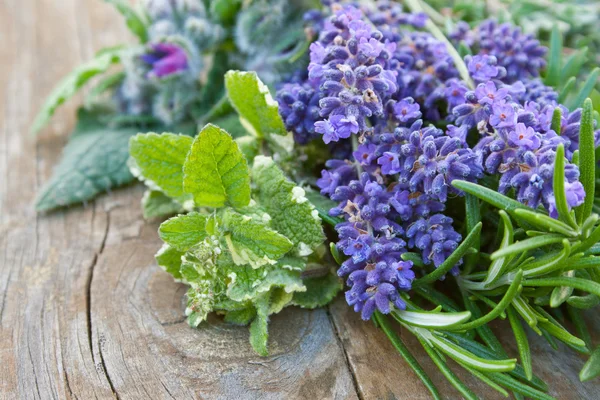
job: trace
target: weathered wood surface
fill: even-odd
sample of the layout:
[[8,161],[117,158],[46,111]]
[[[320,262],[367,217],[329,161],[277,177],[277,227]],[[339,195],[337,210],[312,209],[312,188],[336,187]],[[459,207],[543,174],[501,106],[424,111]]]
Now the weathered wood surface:
[[[119,16],[109,6],[98,0],[4,0],[0,3],[0,201],[0,399],[68,399],[115,398],[125,399],[160,398],[253,399],[427,399],[428,393],[374,325],[362,322],[339,298],[328,310],[307,311],[290,307],[272,320],[269,358],[259,358],[249,347],[247,330],[226,325],[216,317],[196,330],[189,328],[183,318],[183,285],[176,283],[156,266],[152,257],[160,243],[156,233],[157,223],[144,223],[139,207],[141,187],[122,188],[90,204],[44,216],[36,215],[32,205],[37,191],[49,176],[72,125],[76,100],[64,108],[37,141],[27,135],[33,116],[55,82],[77,64],[91,57],[98,48],[119,43],[129,37]],[[600,399],[599,385],[577,383],[575,371],[583,361],[570,353],[549,353],[546,345],[537,339],[535,346],[538,373],[551,381],[560,399]],[[408,339],[416,355],[435,378],[446,398],[459,398],[459,394],[440,378],[414,340]],[[479,383],[466,378],[484,399],[493,395]]]

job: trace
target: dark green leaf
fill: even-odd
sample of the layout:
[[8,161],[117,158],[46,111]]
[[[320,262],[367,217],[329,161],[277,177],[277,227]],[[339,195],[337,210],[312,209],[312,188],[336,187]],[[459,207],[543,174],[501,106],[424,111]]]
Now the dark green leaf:
[[41,190],[36,201],[36,207],[38,211],[45,211],[64,206],[89,200],[97,195],[110,189],[130,182],[134,179],[127,165],[127,161],[129,157],[128,144],[129,138],[138,132],[136,128],[124,128],[112,129],[104,126],[92,117],[88,111],[81,110],[79,114],[79,120],[76,128],[65,148],[62,157],[51,178]]

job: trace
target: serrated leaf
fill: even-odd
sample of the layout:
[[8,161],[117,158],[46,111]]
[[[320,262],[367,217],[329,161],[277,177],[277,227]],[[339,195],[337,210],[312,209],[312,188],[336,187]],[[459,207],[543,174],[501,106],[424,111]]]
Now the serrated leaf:
[[307,290],[300,277],[300,273],[296,271],[291,271],[275,267],[264,267],[257,269],[246,266],[240,267],[232,267],[229,276],[232,279],[227,288],[227,296],[231,299],[237,301],[244,301],[251,300],[269,291],[274,288],[281,288],[288,293],[300,292]]
[[257,136],[262,137],[267,137],[270,135],[287,135],[284,123],[279,114],[277,102],[273,99],[266,85],[264,85],[255,72],[232,71],[228,71],[225,76],[225,84],[230,101],[233,106],[236,110],[244,126]]
[[187,214],[174,217],[162,223],[159,229],[159,235],[161,239],[169,245],[181,251],[185,251],[205,239],[208,235],[206,231],[206,224],[208,220],[208,216],[196,212],[192,212]]
[[287,179],[279,168],[270,157],[256,156],[252,172],[253,181],[256,186],[256,198],[259,203],[271,216],[271,226],[292,241],[294,245],[294,253],[303,256],[309,255],[317,247],[322,244],[325,238],[318,212],[305,196],[305,191]]
[[305,292],[300,292],[294,293],[293,304],[301,307],[311,309],[324,306],[331,302],[343,287],[342,282],[334,271],[322,277],[305,278],[303,282],[307,289]]
[[180,280],[182,277],[180,270],[182,262],[182,256],[185,254],[171,247],[167,244],[163,244],[160,250],[156,253],[155,257],[159,266],[174,277],[175,279]]
[[143,43],[147,41],[148,37],[147,32],[147,27],[142,15],[138,14],[126,1],[122,0],[104,0],[108,3],[112,4],[122,15],[125,19],[126,24],[130,31],[137,36],[139,40]]
[[219,207],[229,205],[236,207],[243,207],[249,204],[250,198],[250,177],[247,162],[237,145],[228,133],[214,125],[208,123],[194,141],[183,166],[184,176],[183,186],[185,192],[193,195],[196,206]]
[[129,140],[129,151],[134,162],[130,162],[130,168],[133,174],[143,181],[151,188],[161,191],[171,198],[178,199],[183,202],[186,198],[183,188],[183,167],[186,157],[192,146],[193,138],[188,136],[169,133],[158,134],[152,132],[144,134],[137,134]]
[[256,316],[256,309],[252,306],[239,310],[231,311],[227,312],[224,318],[225,322],[236,325],[245,326],[249,324]]
[[44,211],[86,201],[109,189],[129,183],[133,180],[133,176],[130,172],[127,163],[129,157],[128,148],[128,142],[130,137],[137,133],[137,128],[108,128],[97,122],[87,111],[81,110],[79,114],[79,120],[75,130],[63,151],[62,157],[51,178],[41,190],[36,201],[36,210]]
[[273,264],[291,250],[293,246],[292,242],[284,236],[270,228],[261,221],[259,221],[230,210],[226,210],[221,216],[221,223],[222,231],[233,260],[236,265],[241,265],[250,264],[253,268],[257,268],[263,265]]
[[167,196],[162,192],[153,190],[146,190],[141,201],[144,219],[151,219],[174,215],[183,212],[184,210],[181,204]]
[[293,298],[295,293],[293,292],[288,292],[284,289],[280,288],[274,288],[271,292],[271,296],[270,300],[269,311],[268,310],[269,315],[276,314],[280,312],[288,305],[289,305]]
[[36,133],[45,126],[58,107],[71,97],[84,85],[92,78],[97,75],[106,71],[114,63],[118,62],[120,58],[119,55],[121,48],[111,48],[97,54],[95,58],[79,66],[60,81],[47,98],[38,114],[36,116],[31,128],[32,133]]
[[252,347],[259,355],[264,356],[268,355],[267,343],[268,339],[268,324],[269,294],[265,294],[257,299],[254,303],[256,310],[256,317],[250,327],[250,342]]

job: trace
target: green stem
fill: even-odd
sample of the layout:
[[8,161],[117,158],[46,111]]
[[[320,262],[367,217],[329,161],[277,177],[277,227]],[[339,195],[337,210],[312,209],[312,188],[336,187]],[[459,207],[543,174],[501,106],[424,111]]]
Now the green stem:
[[[449,54],[452,58],[457,69],[461,77],[470,89],[474,89],[475,87],[464,61],[456,49],[443,33],[432,20],[428,19],[426,22],[425,26],[430,33],[437,39],[445,43]],[[420,0],[405,0],[405,3],[412,12],[425,12],[421,3]]]
[[442,398],[434,384],[418,362],[405,345],[400,338],[394,331],[387,317],[383,315],[378,311],[376,311],[373,316],[375,321],[382,329],[392,344],[421,380],[435,400],[441,400]]

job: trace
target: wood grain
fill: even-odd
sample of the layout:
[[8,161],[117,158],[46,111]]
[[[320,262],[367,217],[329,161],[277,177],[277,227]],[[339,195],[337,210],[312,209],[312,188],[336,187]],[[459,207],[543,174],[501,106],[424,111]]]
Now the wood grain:
[[[272,318],[269,358],[256,357],[249,345],[247,329],[227,325],[216,315],[198,329],[188,328],[183,316],[185,288],[157,267],[152,256],[161,244],[156,234],[157,224],[143,221],[139,205],[142,189],[138,186],[118,190],[86,206],[75,207],[47,215],[36,215],[32,205],[37,191],[49,177],[72,126],[77,99],[64,106],[38,141],[28,135],[30,124],[41,103],[57,80],[100,48],[132,39],[114,9],[99,0],[3,0],[0,4],[0,252],[0,399],[141,399],[145,398],[264,399],[426,399],[430,396],[383,335],[370,323],[365,323],[338,298],[328,310],[308,311],[290,307]],[[575,375],[584,360],[567,350],[553,353],[541,339],[532,336],[536,372],[551,383],[553,395],[561,399],[600,399],[600,386],[596,383],[580,384]],[[447,399],[457,399],[461,396],[443,379],[412,337],[400,333]],[[483,399],[495,398],[493,393],[464,373],[460,374]],[[514,355],[510,334],[500,325],[497,330]]]
[[36,192],[48,178],[71,128],[77,99],[60,111],[38,141],[28,136],[29,126],[44,97],[58,80],[77,64],[91,57],[97,49],[129,39],[121,19],[111,7],[98,0],[7,0],[0,3],[1,64],[0,68],[2,128],[0,132],[0,322],[0,399],[178,398],[249,399],[357,398],[349,368],[327,312],[292,309],[273,317],[271,326],[270,357],[260,358],[249,347],[247,329],[229,326],[217,316],[197,330],[189,328],[183,318],[185,288],[156,266],[153,255],[160,246],[156,231],[158,225],[145,223],[140,212],[141,187],[133,187],[104,196],[94,203],[46,215],[36,215],[33,204]]

